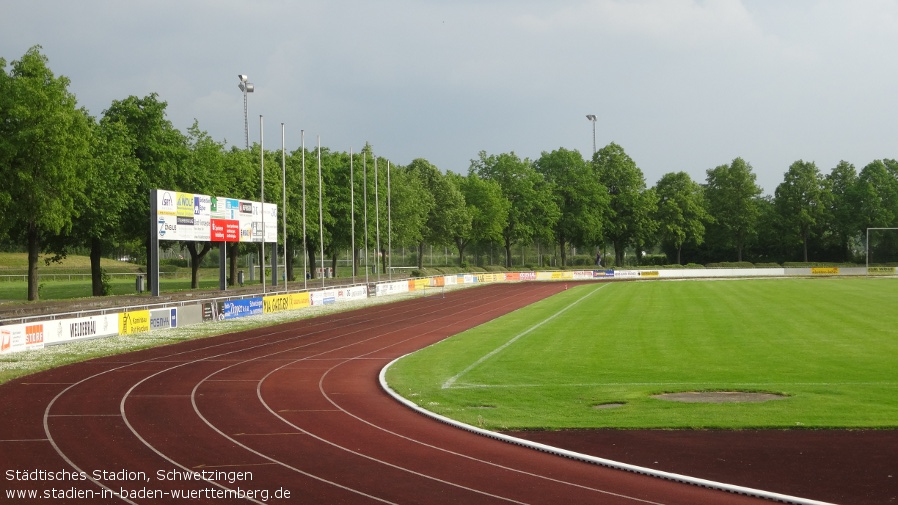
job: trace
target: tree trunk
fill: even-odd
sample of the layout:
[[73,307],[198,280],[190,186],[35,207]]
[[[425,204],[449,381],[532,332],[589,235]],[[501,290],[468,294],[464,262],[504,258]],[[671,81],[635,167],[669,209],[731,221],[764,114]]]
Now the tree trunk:
[[92,296],[102,296],[106,295],[103,288],[101,262],[102,252],[102,241],[96,237],[91,238],[90,259],[92,290]]
[[506,268],[511,268],[511,252],[512,244],[510,240],[506,237],[504,240],[504,245],[506,260],[506,265],[505,263]]
[[232,242],[227,245],[227,253],[229,261],[229,285],[233,287],[237,285],[237,273],[239,253],[239,243]]
[[677,265],[680,265],[681,263],[681,255],[682,245],[681,245],[677,247]]
[[285,249],[287,252],[285,255],[285,268],[287,275],[287,280],[291,282],[295,282],[295,263],[293,255],[288,251],[291,251],[285,240]]
[[191,289],[199,289],[198,272],[202,261],[207,253],[211,250],[212,246],[210,242],[203,242],[203,248],[199,251],[197,251],[196,242],[187,242],[187,248],[191,257]]
[[565,246],[566,242],[563,237],[559,236],[558,240],[558,244],[560,252],[561,267],[566,267],[566,258],[567,258]]
[[469,241],[460,238],[456,238],[455,240],[459,255],[458,262],[461,267],[464,263],[464,250]]
[[331,258],[331,262],[332,274],[333,277],[337,277],[337,276],[338,254],[334,253]]
[[418,244],[418,250],[417,267],[419,270],[423,268],[423,261],[424,249],[425,245],[424,242],[422,242]]
[[387,273],[387,253],[385,249],[381,249],[380,253],[381,253],[382,272]]
[[309,273],[311,279],[317,279],[317,270],[316,265],[315,252],[314,248],[310,248],[307,250],[309,263],[310,268]]
[[619,268],[623,266],[624,262],[624,249],[623,245],[619,239],[613,239],[612,242],[615,252],[615,266]]
[[39,233],[36,227],[33,223],[29,223],[27,233],[28,276],[28,284],[27,288],[28,294],[28,301],[37,301],[39,298],[39,287],[38,264],[40,249],[40,240]]

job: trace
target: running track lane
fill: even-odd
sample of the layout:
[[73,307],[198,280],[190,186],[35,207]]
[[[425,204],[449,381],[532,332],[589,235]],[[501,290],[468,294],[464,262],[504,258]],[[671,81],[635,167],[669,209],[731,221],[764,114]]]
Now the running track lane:
[[[757,503],[761,500],[596,466],[489,439],[430,420],[397,403],[379,388],[377,374],[392,359],[566,289],[562,283],[493,284],[432,296],[85,362],[26,377],[0,386],[0,459],[4,481],[2,502],[53,504],[51,499],[6,498],[8,489],[66,495],[55,503],[293,503],[423,503],[475,503],[730,504]],[[36,481],[9,480],[9,471],[48,471]],[[198,471],[210,472],[208,480],[184,480]],[[69,480],[65,472],[84,472],[89,480]],[[191,499],[174,499],[172,492],[193,493]],[[128,498],[112,496],[125,490]]]

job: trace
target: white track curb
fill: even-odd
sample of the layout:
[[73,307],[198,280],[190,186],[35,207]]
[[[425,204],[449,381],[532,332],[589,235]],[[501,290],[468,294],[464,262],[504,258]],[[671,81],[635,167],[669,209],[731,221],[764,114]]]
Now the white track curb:
[[633,465],[588,455],[554,447],[490,431],[460,422],[424,409],[395,392],[387,383],[385,377],[387,370],[403,356],[392,361],[382,368],[379,374],[379,381],[382,389],[399,402],[411,409],[419,413],[452,426],[483,436],[572,459],[607,467],[677,482],[744,495],[766,499],[783,503],[801,505],[834,505],[829,503],[750,488],[707,480]]

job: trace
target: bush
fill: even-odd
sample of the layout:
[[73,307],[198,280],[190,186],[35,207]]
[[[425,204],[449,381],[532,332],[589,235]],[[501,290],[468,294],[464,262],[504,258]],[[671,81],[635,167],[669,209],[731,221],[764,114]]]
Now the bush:
[[172,258],[160,260],[160,271],[165,271],[162,266],[168,266],[178,268],[189,268],[189,260],[185,258]]
[[755,266],[753,263],[745,261],[741,262],[729,262],[709,263],[705,266],[708,268],[754,268]]

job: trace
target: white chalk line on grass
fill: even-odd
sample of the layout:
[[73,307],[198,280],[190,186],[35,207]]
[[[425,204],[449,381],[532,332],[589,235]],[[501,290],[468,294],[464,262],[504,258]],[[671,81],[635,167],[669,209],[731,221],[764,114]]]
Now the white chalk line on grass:
[[513,337],[508,341],[485,355],[454,376],[451,377],[442,384],[442,389],[446,389],[451,388],[456,381],[461,377],[485,361],[508,347],[521,338],[564,313],[582,301],[610,284],[602,284],[560,310],[551,316]]
[[778,382],[748,383],[738,382],[734,383],[682,382],[633,382],[627,383],[621,382],[619,383],[580,383],[558,384],[487,384],[465,383],[455,383],[452,387],[456,389],[487,389],[510,388],[574,387],[625,387],[648,386],[681,386],[722,388],[749,387],[770,387],[775,386],[780,387],[825,386],[829,387],[846,386],[883,386],[894,387],[898,386],[898,382]]

